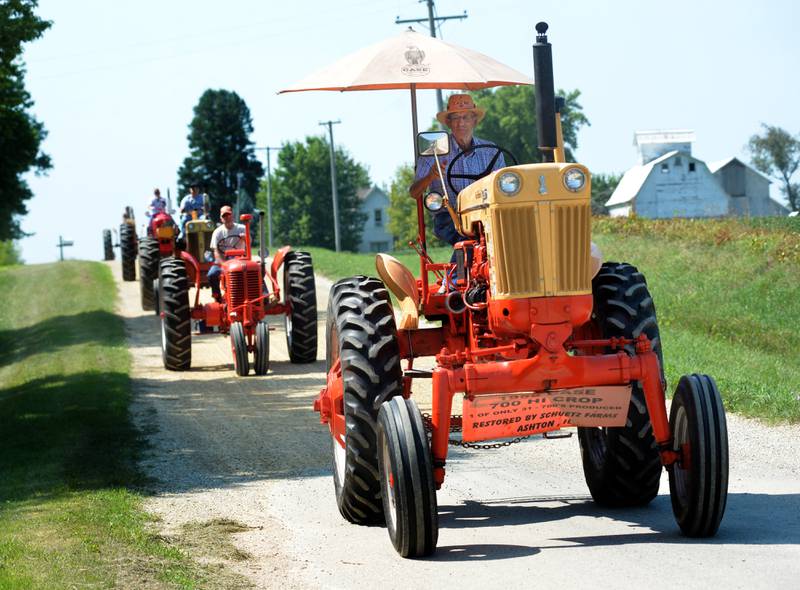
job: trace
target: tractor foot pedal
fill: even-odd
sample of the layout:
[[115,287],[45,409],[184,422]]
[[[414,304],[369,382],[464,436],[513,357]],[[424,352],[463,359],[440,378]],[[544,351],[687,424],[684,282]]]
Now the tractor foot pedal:
[[409,370],[405,370],[403,374],[404,377],[415,378],[432,378],[433,371],[425,369],[411,369]]
[[557,430],[553,431],[543,432],[543,438],[548,439],[554,439],[571,438],[573,435],[573,431],[568,431]]

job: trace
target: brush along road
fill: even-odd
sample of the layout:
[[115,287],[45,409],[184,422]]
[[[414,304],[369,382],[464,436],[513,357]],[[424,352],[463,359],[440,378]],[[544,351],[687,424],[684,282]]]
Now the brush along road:
[[[121,314],[125,316],[133,359],[134,415],[152,445],[143,463],[156,482],[147,509],[161,517],[162,533],[170,534],[186,523],[228,519],[247,527],[232,540],[247,558],[229,562],[227,566],[249,577],[258,588],[449,587],[456,583],[463,588],[554,586],[562,589],[581,586],[671,588],[682,587],[795,588],[800,575],[800,481],[799,426],[769,427],[729,414],[730,485],[726,515],[716,538],[692,541],[681,536],[673,518],[665,472],[658,497],[645,508],[614,510],[593,505],[586,486],[576,437],[549,441],[537,436],[507,448],[480,451],[452,448],[448,462],[448,479],[437,495],[440,519],[438,550],[431,560],[403,560],[393,550],[384,527],[363,527],[347,523],[336,509],[331,470],[330,434],[311,407],[325,379],[324,359],[308,366],[289,363],[282,318],[272,318],[270,372],[265,377],[236,378],[232,372],[229,341],[214,334],[193,337],[192,370],[178,374],[162,369],[157,316],[141,311],[138,285],[121,281],[119,265],[110,264],[119,281]],[[324,338],[329,281],[317,277],[320,343]],[[415,391],[414,397],[425,412],[426,392]],[[414,368],[429,366],[421,359]]]

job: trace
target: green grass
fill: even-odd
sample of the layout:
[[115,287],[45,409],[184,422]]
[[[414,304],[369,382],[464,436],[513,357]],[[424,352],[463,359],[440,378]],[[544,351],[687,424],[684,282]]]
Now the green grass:
[[[604,260],[627,261],[637,266],[646,276],[656,305],[663,344],[666,375],[672,389],[681,375],[696,372],[711,374],[720,387],[728,410],[772,422],[800,423],[800,218],[766,218],[743,220],[655,220],[601,218],[594,221],[593,239],[601,248]],[[311,249],[316,271],[333,279],[360,273],[375,276],[373,254],[337,254],[323,249]],[[413,253],[403,253],[397,257],[418,275],[418,257]],[[446,260],[450,252],[444,249],[435,253],[435,260]]]
[[0,589],[99,587],[192,588],[203,582],[203,572],[179,549],[152,534],[149,517],[142,509],[143,496],[134,489],[144,481],[135,464],[143,444],[129,417],[130,387],[130,359],[125,343],[122,319],[114,314],[116,290],[109,268],[99,263],[69,262],[47,265],[0,268],[0,282],[6,300],[0,310],[0,416]]

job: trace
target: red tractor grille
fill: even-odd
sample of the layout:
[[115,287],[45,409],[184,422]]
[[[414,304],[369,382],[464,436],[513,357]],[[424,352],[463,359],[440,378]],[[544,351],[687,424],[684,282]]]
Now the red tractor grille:
[[260,273],[258,268],[253,269],[239,269],[228,272],[227,280],[227,291],[228,305],[230,310],[234,310],[246,302],[252,302],[256,300],[261,296]]

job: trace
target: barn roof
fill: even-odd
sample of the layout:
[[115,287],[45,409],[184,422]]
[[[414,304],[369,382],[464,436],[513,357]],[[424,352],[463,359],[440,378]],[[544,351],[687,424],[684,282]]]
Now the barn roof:
[[643,165],[637,165],[626,171],[610,198],[606,203],[606,207],[610,207],[629,203],[635,198],[644,183],[652,171],[653,167],[680,153],[679,151],[673,150]]
[[748,168],[771,183],[773,181],[767,176],[752,166],[744,162],[737,157],[731,156],[732,157],[706,164],[712,174],[732,163],[735,161]]

